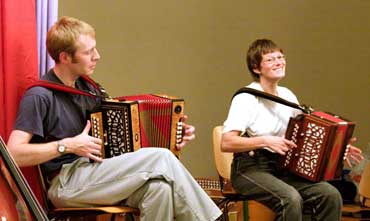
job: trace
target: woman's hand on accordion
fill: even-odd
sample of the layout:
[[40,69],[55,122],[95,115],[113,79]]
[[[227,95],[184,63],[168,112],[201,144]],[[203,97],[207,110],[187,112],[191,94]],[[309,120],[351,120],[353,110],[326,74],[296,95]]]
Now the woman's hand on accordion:
[[191,125],[186,124],[187,116],[188,115],[184,115],[181,122],[183,123],[182,126],[183,126],[182,133],[182,139],[181,143],[180,143],[176,145],[177,149],[181,150],[187,143],[188,142],[194,139],[195,139],[195,127]]
[[[268,147],[275,152],[276,152],[282,155],[285,155],[287,151],[288,151],[293,148],[295,148],[297,147],[295,143],[283,137],[275,136],[264,136],[263,138],[264,142],[266,145]],[[265,146],[264,144],[263,146]]]
[[73,153],[79,156],[86,157],[87,157],[97,162],[101,162],[102,161],[101,154],[101,145],[102,141],[101,139],[90,136],[89,133],[91,126],[90,121],[87,121],[86,125],[84,129],[81,134],[71,138],[67,138],[63,139],[63,143],[67,146],[68,153]]
[[349,143],[347,146],[346,152],[346,156],[345,160],[350,168],[353,166],[353,162],[355,164],[361,163],[359,162],[364,159],[361,149],[358,148],[352,145],[357,139],[355,138],[351,138]]

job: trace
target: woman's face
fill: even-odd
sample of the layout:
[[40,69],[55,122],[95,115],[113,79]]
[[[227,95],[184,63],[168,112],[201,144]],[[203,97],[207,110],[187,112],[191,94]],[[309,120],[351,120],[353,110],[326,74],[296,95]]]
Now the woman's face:
[[286,61],[283,54],[279,51],[269,53],[265,54],[262,56],[262,60],[258,69],[254,69],[255,73],[259,74],[260,76],[260,80],[273,81],[277,81],[281,79],[285,76],[285,73]]

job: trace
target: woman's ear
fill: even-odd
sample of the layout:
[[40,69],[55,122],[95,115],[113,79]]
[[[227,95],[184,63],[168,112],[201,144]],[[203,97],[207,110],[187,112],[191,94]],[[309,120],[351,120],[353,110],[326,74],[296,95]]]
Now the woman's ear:
[[254,73],[259,74],[261,74],[260,68],[253,68]]

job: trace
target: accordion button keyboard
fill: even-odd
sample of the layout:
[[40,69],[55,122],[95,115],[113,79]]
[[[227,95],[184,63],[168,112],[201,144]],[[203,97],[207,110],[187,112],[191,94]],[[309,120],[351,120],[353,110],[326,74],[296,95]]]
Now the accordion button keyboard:
[[92,135],[97,138],[101,138],[99,128],[98,129],[99,125],[99,118],[95,117],[92,117],[92,130],[93,134]]
[[181,122],[177,122],[176,138],[176,143],[178,144],[182,142],[183,122],[179,121]]

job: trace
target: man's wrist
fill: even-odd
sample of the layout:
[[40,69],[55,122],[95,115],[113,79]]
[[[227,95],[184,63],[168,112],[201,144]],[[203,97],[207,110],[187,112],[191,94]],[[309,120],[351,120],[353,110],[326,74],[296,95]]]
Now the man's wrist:
[[62,155],[66,154],[66,149],[67,149],[65,145],[62,140],[58,140],[60,141],[57,141],[57,151]]

